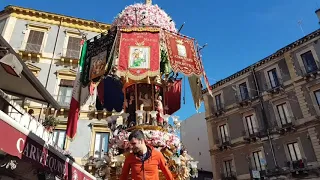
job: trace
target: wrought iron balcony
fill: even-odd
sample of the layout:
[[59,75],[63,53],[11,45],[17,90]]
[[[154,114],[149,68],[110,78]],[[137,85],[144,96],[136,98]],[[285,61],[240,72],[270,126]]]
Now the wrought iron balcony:
[[248,129],[243,131],[242,134],[244,136],[244,140],[250,142],[254,142],[258,140],[259,137],[260,139],[261,135],[261,130],[258,128],[251,128],[253,129]]
[[296,130],[295,126],[292,122],[292,120],[296,119],[293,117],[287,117],[291,119],[291,122],[290,123],[282,124],[281,127],[277,128],[278,133],[280,134],[284,134],[288,132],[291,132]]
[[217,117],[223,115],[225,112],[225,107],[223,103],[220,103],[220,105],[217,105],[213,106],[213,114]]
[[268,84],[267,82],[265,85],[265,88],[267,92],[272,94],[276,94],[284,90],[283,81],[281,78],[276,79],[278,80],[270,80]]
[[303,75],[304,79],[309,80],[316,78],[318,75],[319,77],[320,72],[320,68],[316,65],[312,66],[305,66],[305,72],[303,72]]
[[236,99],[239,105],[243,107],[245,106],[249,106],[251,103],[256,97],[252,97],[247,93],[243,93],[241,94],[236,94]]
[[[262,174],[266,177],[277,177],[285,175],[283,176],[285,176],[290,173],[287,169],[286,171],[286,168],[281,168],[278,167],[274,168],[271,169],[269,168],[265,170],[264,169],[264,174]],[[260,174],[262,175],[261,172],[260,170]]]
[[302,171],[306,169],[307,168],[307,164],[306,159],[299,159],[301,160],[293,161],[288,161],[286,162],[287,168],[288,166],[290,170],[293,171]]
[[221,137],[215,141],[217,145],[220,150],[227,149],[231,146],[231,138],[228,136],[223,136],[225,137]]
[[236,180],[237,178],[236,173],[232,171],[231,172],[223,173],[221,173],[221,179],[224,180]]

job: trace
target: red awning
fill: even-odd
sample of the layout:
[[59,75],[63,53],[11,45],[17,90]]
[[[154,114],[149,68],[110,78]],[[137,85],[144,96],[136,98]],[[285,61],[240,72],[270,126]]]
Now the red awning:
[[94,177],[78,165],[56,150],[50,145],[46,145],[45,141],[40,138],[28,130],[23,127],[6,114],[0,110],[0,150],[6,153],[31,163],[38,167],[59,177],[62,179],[71,180],[95,180],[95,177]]

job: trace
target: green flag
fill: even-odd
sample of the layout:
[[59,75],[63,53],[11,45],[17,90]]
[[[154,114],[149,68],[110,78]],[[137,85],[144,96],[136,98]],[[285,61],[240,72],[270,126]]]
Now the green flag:
[[81,54],[79,62],[79,72],[82,73],[84,64],[86,58],[87,50],[87,42],[85,41],[82,47]]

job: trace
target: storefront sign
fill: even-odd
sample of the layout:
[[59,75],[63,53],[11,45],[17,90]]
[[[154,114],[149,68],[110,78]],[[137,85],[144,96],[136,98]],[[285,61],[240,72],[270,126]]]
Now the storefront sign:
[[31,133],[27,136],[4,121],[0,119],[0,137],[6,137],[4,138],[0,138],[0,149],[5,152],[11,155],[31,163],[43,170],[47,171],[58,176],[62,179],[73,180],[88,180],[93,179],[86,175],[73,165],[69,163],[64,159],[60,157],[53,152],[48,149],[48,147],[43,140],[39,138],[39,142],[35,141],[34,139],[29,137],[37,135]]
[[58,157],[54,154],[49,151],[49,150],[27,138],[28,139],[22,138],[20,136],[16,142],[16,146],[17,150],[19,153],[18,157],[22,156],[22,159],[26,157],[40,164],[45,167],[49,168],[51,172],[52,172],[56,173],[60,175],[65,174],[65,161]]
[[[65,174],[65,161],[50,151],[46,148],[44,148],[44,140],[42,145],[40,144],[29,137],[20,132],[5,122],[0,119],[0,137],[7,137],[5,138],[0,138],[0,146],[1,150],[13,156],[15,156],[23,160],[26,160],[31,162],[37,166],[41,166],[49,170],[53,173],[61,177]],[[34,135],[36,134],[31,134]]]

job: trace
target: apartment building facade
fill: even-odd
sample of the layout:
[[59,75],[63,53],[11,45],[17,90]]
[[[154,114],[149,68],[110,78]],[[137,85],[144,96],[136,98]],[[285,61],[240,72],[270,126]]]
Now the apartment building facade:
[[82,109],[78,125],[77,137],[71,142],[67,139],[65,133],[70,102],[72,94],[73,83],[76,77],[81,47],[81,43],[84,36],[88,39],[108,30],[110,26],[104,23],[47,12],[26,8],[14,6],[7,6],[0,13],[0,33],[13,48],[22,58],[28,67],[39,80],[47,90],[59,103],[62,108],[56,112],[55,109],[46,109],[46,106],[42,106],[37,102],[26,99],[22,101],[22,105],[27,112],[30,109],[34,110],[34,116],[41,118],[46,113],[51,114],[55,113],[60,122],[54,131],[56,145],[61,148],[69,150],[77,163],[81,165],[84,159],[93,151],[107,151],[109,130],[105,124],[100,122],[97,117],[100,114],[96,112],[94,107],[95,99],[90,100]]
[[251,179],[255,178],[265,179],[273,177],[288,179],[302,179],[306,177],[319,178],[320,146],[320,107],[320,60],[320,29],[306,36],[277,51],[273,54],[262,60],[212,85],[214,94],[212,98],[204,89],[203,94],[205,103],[207,127],[214,179]]

